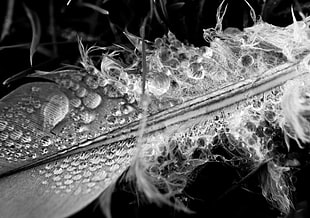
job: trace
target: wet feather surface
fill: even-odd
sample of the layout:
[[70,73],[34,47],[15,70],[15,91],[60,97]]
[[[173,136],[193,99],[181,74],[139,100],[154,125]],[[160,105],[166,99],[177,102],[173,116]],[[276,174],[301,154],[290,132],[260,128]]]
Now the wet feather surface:
[[[29,76],[48,79],[56,83],[40,82],[25,84],[1,99],[0,132],[1,149],[0,156],[0,208],[4,217],[64,217],[75,212],[88,204],[110,185],[131,165],[136,153],[136,142],[142,110],[140,95],[142,80],[138,61],[124,67],[110,59],[98,70],[84,53],[84,69],[49,72],[38,72]],[[309,73],[309,55],[302,50],[305,42],[298,41],[290,47],[268,38],[262,30],[279,31],[279,35],[291,33],[292,26],[279,30],[265,24],[257,24],[256,28],[250,28],[236,36],[221,35],[224,39],[217,38],[212,42],[210,47],[198,48],[183,45],[172,34],[162,38],[160,46],[149,52],[147,58],[150,72],[147,76],[146,90],[151,98],[147,113],[146,136],[142,158],[150,166],[157,166],[154,160],[161,155],[162,149],[173,140],[177,141],[189,166],[179,170],[190,171],[213,158],[190,160],[194,148],[180,147],[187,136],[196,143],[200,137],[205,137],[205,144],[211,143],[220,128],[229,127],[230,131],[226,133],[232,141],[236,140],[246,145],[239,150],[246,151],[246,160],[252,165],[256,166],[270,158],[270,148],[263,150],[260,146],[269,139],[268,132],[256,138],[247,132],[241,134],[254,104],[263,101],[262,111],[267,111],[269,104],[279,107],[286,81],[300,77],[306,77]],[[272,112],[260,116],[274,124]],[[279,169],[270,163],[270,171]],[[223,123],[213,121],[220,116]],[[296,43],[302,44],[294,50]],[[276,205],[284,211],[283,205]],[[257,121],[255,128],[262,124]],[[266,43],[261,43],[262,39],[266,39]],[[278,113],[282,109],[274,109]],[[285,202],[284,208],[290,203]],[[265,192],[271,191],[266,188]]]

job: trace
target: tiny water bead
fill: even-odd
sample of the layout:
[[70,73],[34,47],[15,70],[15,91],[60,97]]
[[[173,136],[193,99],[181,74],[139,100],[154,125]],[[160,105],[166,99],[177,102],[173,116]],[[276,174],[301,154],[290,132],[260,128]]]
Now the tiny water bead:
[[4,131],[6,128],[8,124],[9,123],[5,120],[0,119],[0,131]]

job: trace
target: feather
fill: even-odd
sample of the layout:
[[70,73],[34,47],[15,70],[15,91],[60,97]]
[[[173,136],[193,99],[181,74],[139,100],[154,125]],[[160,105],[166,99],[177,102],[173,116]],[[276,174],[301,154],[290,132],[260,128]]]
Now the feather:
[[[261,23],[245,31],[250,41],[239,41],[238,35],[221,42],[222,30],[216,33],[220,37],[211,44],[212,55],[204,57],[200,49],[182,44],[171,34],[161,39],[167,46],[172,44],[178,47],[175,54],[164,61],[159,58],[160,48],[143,52],[151,73],[145,75],[145,80],[156,80],[158,73],[165,73],[171,82],[169,88],[165,93],[165,97],[154,95],[146,85],[144,92],[152,99],[146,108],[141,96],[142,80],[140,73],[127,75],[127,67],[117,65],[119,72],[123,77],[111,76],[115,68],[110,68],[111,60],[104,53],[102,57],[101,70],[96,67],[91,57],[91,49],[85,49],[80,42],[80,48],[84,70],[64,70],[47,73],[37,73],[27,76],[47,79],[56,83],[38,82],[25,84],[1,99],[0,104],[0,197],[1,217],[65,217],[81,209],[104,192],[101,199],[108,216],[110,200],[116,180],[127,170],[126,179],[134,181],[139,191],[148,199],[156,203],[166,203],[180,209],[189,211],[176,196],[182,192],[195,168],[211,161],[216,161],[251,171],[271,159],[268,173],[262,185],[266,198],[272,194],[273,205],[285,213],[290,205],[289,194],[280,190],[286,183],[282,164],[272,151],[276,146],[268,146],[262,142],[272,141],[272,131],[268,131],[267,121],[272,123],[273,128],[286,128],[280,123],[289,123],[300,140],[308,139],[308,133],[301,122],[306,115],[308,107],[304,102],[292,101],[290,96],[297,96],[299,100],[303,98],[296,94],[296,87],[307,87],[307,81],[304,85],[294,82],[286,82],[309,73],[304,61],[309,59],[309,54],[286,64],[280,57],[272,63],[268,58],[272,48],[266,52],[260,47],[259,40],[276,46],[275,51],[292,52],[294,55],[302,51],[293,49],[284,51],[285,47],[280,43],[275,45],[274,40],[258,30],[266,29],[272,32],[276,27]],[[172,69],[171,60],[174,56],[180,57],[179,51],[200,66],[205,72],[200,80],[190,80],[188,76],[192,70],[186,60],[178,60],[177,70],[164,70]],[[234,51],[237,45],[240,51],[258,53],[251,66],[241,66],[232,60],[238,60],[242,54]],[[275,29],[288,41],[292,40],[292,27]],[[140,72],[139,60],[129,68]],[[225,150],[225,155],[216,153],[218,146]],[[278,115],[273,119],[272,113],[279,113],[284,111],[284,116]],[[278,87],[291,87],[284,92]],[[219,23],[223,19],[218,12]],[[144,121],[141,129],[141,115]]]

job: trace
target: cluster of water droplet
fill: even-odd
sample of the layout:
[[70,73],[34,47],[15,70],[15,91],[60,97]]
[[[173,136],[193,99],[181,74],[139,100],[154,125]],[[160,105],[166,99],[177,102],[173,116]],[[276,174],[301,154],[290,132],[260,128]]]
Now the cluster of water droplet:
[[47,164],[39,169],[36,169],[36,172],[43,176],[42,184],[46,186],[46,191],[52,191],[58,194],[64,193],[85,194],[97,189],[103,190],[113,182],[129,165],[134,152],[134,142],[130,140],[114,144],[105,147],[93,149],[89,151],[69,156],[63,159]]

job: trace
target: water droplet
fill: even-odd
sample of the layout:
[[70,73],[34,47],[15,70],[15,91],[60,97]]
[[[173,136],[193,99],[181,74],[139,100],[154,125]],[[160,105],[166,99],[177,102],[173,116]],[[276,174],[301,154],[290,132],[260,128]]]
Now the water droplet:
[[78,174],[74,176],[73,175],[72,179],[78,181],[76,180],[80,180],[82,177],[82,175],[80,174]]
[[10,137],[12,140],[16,140],[20,139],[23,133],[21,130],[18,129],[14,131],[10,134]]
[[99,85],[99,82],[98,77],[93,76],[89,75],[85,77],[85,82],[89,88],[93,89],[97,89]]
[[82,80],[83,76],[84,75],[79,74],[75,71],[74,73],[70,73],[70,78],[75,81],[78,82]]
[[67,169],[68,172],[71,172],[75,170],[77,168],[75,167],[69,166]]
[[120,168],[119,164],[115,164],[111,166],[110,169],[113,173],[114,172],[116,171]]
[[82,121],[84,124],[88,124],[95,120],[96,116],[95,114],[85,111],[81,113],[80,112],[80,117]]
[[49,102],[45,105],[43,113],[44,117],[44,126],[45,128],[52,127],[56,126],[59,122],[63,120],[69,111],[69,99],[64,95],[55,95],[50,98]]
[[82,99],[83,103],[87,108],[94,109],[98,107],[101,103],[102,99],[100,95],[94,92],[92,92],[87,95],[87,96]]
[[91,188],[95,186],[96,184],[96,182],[90,182],[86,185],[90,188]]
[[93,165],[95,166],[91,166],[87,169],[92,172],[93,172],[97,170],[98,169],[97,165]]
[[45,177],[47,177],[47,178],[53,175],[52,173],[47,173],[46,172]]
[[77,97],[82,98],[86,96],[87,92],[86,88],[82,87],[80,87],[75,93]]
[[0,132],[0,140],[3,141],[4,141],[8,138],[9,134],[6,132]]
[[62,173],[63,171],[63,169],[62,168],[58,168],[56,169],[52,172],[56,175],[58,175]]
[[75,160],[71,162],[71,165],[76,167],[77,166],[81,163],[79,162],[81,161]]
[[31,138],[29,135],[25,135],[27,136],[22,136],[20,140],[22,144],[23,143],[27,143],[31,142],[32,139]]
[[88,167],[88,164],[85,162],[81,163],[78,167],[79,171],[80,170],[84,169]]
[[65,185],[69,185],[73,183],[73,180],[69,179],[65,180],[64,183]]
[[104,180],[107,176],[107,173],[105,171],[101,171],[95,174],[95,176],[90,180],[95,181],[100,181]]
[[8,131],[13,131],[15,129],[14,125],[9,125],[7,128]]
[[9,147],[10,147],[14,146],[14,142],[11,140],[7,140],[4,142],[4,146]]
[[80,99],[78,98],[74,98],[70,100],[70,105],[76,108],[80,107],[81,103],[82,103]]
[[83,178],[82,183],[89,183],[90,181],[90,179],[88,178],[84,179]]
[[94,164],[99,164],[101,159],[99,156],[94,156],[96,157],[92,157],[90,160],[91,163]]
[[83,188],[79,187],[74,191],[74,195],[79,195],[81,193],[82,189]]
[[37,87],[35,86],[31,88],[31,90],[32,92],[36,92],[40,91],[40,87]]
[[8,124],[8,122],[4,120],[0,120],[0,131],[4,131]]
[[47,147],[51,145],[52,143],[53,145],[53,141],[51,137],[46,135],[47,136],[43,136],[40,140],[40,146],[45,147]]
[[71,88],[73,85],[74,84],[73,81],[72,81],[68,79],[64,79],[60,81],[60,85],[67,89]]
[[73,176],[70,174],[65,174],[64,177],[65,179],[69,179]]
[[83,175],[83,177],[88,177],[92,176],[92,173],[89,171],[85,171]]
[[61,180],[61,177],[59,176],[55,176],[54,178],[53,176],[53,181],[55,181],[56,182]]
[[78,83],[74,83],[72,87],[71,86],[71,90],[76,91],[80,88],[80,85]]
[[34,112],[34,108],[30,107],[27,107],[26,110],[27,113],[32,114]]
[[37,100],[33,102],[33,106],[35,109],[39,109],[41,106],[40,100]]

